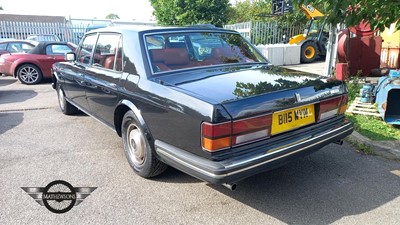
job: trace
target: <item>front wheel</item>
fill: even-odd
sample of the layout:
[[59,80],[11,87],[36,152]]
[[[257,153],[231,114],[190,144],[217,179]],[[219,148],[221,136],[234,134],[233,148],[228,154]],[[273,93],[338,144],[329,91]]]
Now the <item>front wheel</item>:
[[155,157],[151,147],[145,135],[144,130],[134,113],[131,111],[129,111],[124,115],[121,128],[122,138],[125,154],[130,165],[137,174],[145,178],[148,178],[156,176],[164,172],[167,167],[167,165],[160,161]]
[[78,110],[75,106],[70,103],[65,99],[65,95],[63,90],[60,84],[57,81],[56,87],[58,98],[59,106],[62,112],[66,115],[70,115],[74,114],[78,112]]
[[306,63],[310,63],[314,61],[316,59],[317,55],[317,47],[315,43],[310,41],[305,43],[301,46],[301,62]]
[[42,80],[43,76],[41,70],[36,66],[32,64],[27,64],[20,66],[17,71],[17,76],[21,83],[30,85],[31,84],[36,84],[40,82]]

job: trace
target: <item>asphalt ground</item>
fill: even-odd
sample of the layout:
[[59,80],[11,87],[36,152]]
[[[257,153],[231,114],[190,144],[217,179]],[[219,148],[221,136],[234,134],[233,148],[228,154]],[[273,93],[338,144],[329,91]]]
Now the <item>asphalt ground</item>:
[[[56,93],[48,83],[31,86],[23,85],[12,78],[0,77],[0,194],[0,224],[379,224],[400,224],[400,163],[377,156],[364,155],[345,142],[342,146],[331,144],[311,155],[269,172],[263,173],[239,182],[237,190],[233,192],[221,186],[207,184],[172,168],[168,169],[165,173],[154,179],[144,179],[136,175],[129,166],[123,152],[121,141],[117,134],[95,120],[83,114],[72,116],[64,116],[58,108]],[[24,192],[20,187],[43,187],[55,180],[64,180],[76,187],[98,187],[82,203],[63,214],[56,214],[49,211]]]

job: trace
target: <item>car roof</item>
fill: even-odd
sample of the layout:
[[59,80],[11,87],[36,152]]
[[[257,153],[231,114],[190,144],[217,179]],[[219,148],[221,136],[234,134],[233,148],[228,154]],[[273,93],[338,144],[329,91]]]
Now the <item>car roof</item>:
[[30,50],[28,53],[33,54],[42,54],[44,51],[44,47],[45,49],[48,45],[53,44],[62,44],[69,45],[69,43],[67,42],[51,41],[40,41],[42,42],[38,42],[38,45]]
[[146,33],[151,32],[157,32],[164,31],[168,32],[173,31],[219,31],[236,32],[236,31],[215,27],[211,25],[196,25],[180,27],[155,26],[135,25],[123,25],[119,26],[109,26],[104,28],[100,28],[92,31],[87,32],[87,33],[108,32],[123,32],[125,31],[142,32]]
[[32,41],[28,40],[24,40],[12,39],[2,39],[1,41],[0,39],[0,43],[28,43],[30,44],[37,45],[37,42]]

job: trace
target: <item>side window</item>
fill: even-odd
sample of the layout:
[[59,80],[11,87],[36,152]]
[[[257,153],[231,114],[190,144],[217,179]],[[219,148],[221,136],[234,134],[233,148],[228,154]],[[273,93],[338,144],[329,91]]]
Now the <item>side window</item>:
[[91,35],[86,36],[82,42],[81,46],[78,50],[77,55],[77,61],[81,63],[88,64],[89,64],[92,56],[92,51],[96,43],[97,38],[97,34],[93,34]]
[[123,49],[120,45],[121,36],[119,34],[103,33],[105,34],[100,34],[97,43],[95,50],[93,61],[93,66],[95,66],[113,70],[122,71],[122,58],[120,49]]
[[48,45],[46,48],[46,54],[49,55],[63,55],[68,52],[71,52],[72,50],[68,45],[60,44],[51,44],[53,45]]
[[33,45],[25,44],[21,44],[21,49],[23,52],[27,52],[34,48],[34,46]]
[[7,48],[7,43],[2,43],[4,44],[0,44],[0,50],[6,50]]
[[7,43],[2,43],[4,44],[0,44],[0,50],[6,50],[7,48]]
[[22,50],[22,48],[20,43],[10,43],[7,48],[7,51],[11,53],[13,53],[22,52],[21,48]]

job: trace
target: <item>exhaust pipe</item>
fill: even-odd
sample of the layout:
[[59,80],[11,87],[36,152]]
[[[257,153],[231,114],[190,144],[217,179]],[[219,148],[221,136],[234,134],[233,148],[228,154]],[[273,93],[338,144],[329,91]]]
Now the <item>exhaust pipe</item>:
[[332,143],[334,143],[339,145],[343,145],[343,139],[341,139],[339,140]]
[[231,184],[225,183],[221,185],[227,188],[232,191],[235,191],[237,187],[238,186],[234,183]]

